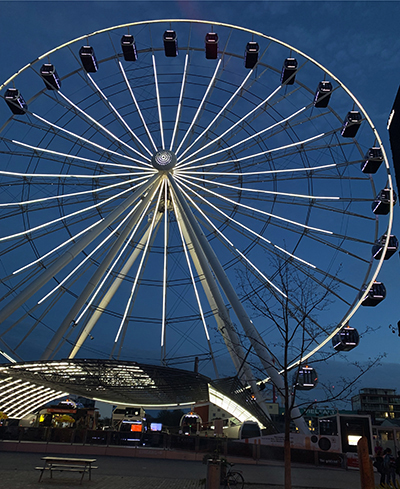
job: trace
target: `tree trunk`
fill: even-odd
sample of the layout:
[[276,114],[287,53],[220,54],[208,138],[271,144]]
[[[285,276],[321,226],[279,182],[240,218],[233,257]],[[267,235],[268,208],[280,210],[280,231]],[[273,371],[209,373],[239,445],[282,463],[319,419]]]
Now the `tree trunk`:
[[290,432],[290,412],[285,410],[285,426],[284,449],[284,489],[291,489],[292,485],[291,478],[291,455]]

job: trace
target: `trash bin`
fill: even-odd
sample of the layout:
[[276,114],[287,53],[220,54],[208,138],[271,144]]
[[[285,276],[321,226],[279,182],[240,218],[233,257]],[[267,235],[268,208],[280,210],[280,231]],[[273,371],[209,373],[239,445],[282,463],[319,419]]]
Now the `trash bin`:
[[220,485],[221,469],[221,460],[217,459],[208,459],[207,464],[207,472],[206,485],[206,489],[219,489]]

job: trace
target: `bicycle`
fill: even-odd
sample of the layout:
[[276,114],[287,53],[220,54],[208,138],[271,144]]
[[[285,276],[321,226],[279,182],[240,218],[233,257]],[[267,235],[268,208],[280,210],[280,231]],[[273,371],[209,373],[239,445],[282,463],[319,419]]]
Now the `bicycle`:
[[242,475],[241,471],[235,471],[231,470],[234,465],[235,464],[232,464],[228,463],[229,468],[226,473],[225,477],[223,478],[222,482],[224,485],[224,487],[232,488],[243,489],[244,485],[244,478]]

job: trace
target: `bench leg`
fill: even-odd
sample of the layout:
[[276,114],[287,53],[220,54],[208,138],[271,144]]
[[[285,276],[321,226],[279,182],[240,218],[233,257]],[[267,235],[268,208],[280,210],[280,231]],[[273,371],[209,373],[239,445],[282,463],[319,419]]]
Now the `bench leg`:
[[40,474],[38,482],[42,482],[41,481],[43,474],[44,470],[43,468],[40,472]]

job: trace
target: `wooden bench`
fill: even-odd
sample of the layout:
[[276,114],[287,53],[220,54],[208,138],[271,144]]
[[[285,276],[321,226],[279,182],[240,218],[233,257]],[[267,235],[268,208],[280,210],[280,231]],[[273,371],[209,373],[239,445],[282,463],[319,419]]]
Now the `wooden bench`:
[[57,457],[48,457],[41,457],[44,462],[44,466],[40,467],[35,467],[35,470],[41,471],[38,483],[42,480],[43,473],[47,471],[50,473],[50,478],[52,478],[52,473],[55,471],[64,472],[62,471],[71,472],[76,472],[83,473],[79,484],[82,484],[83,478],[85,473],[88,473],[89,477],[89,480],[91,480],[91,470],[99,467],[91,465],[97,460],[95,459],[89,459]]

